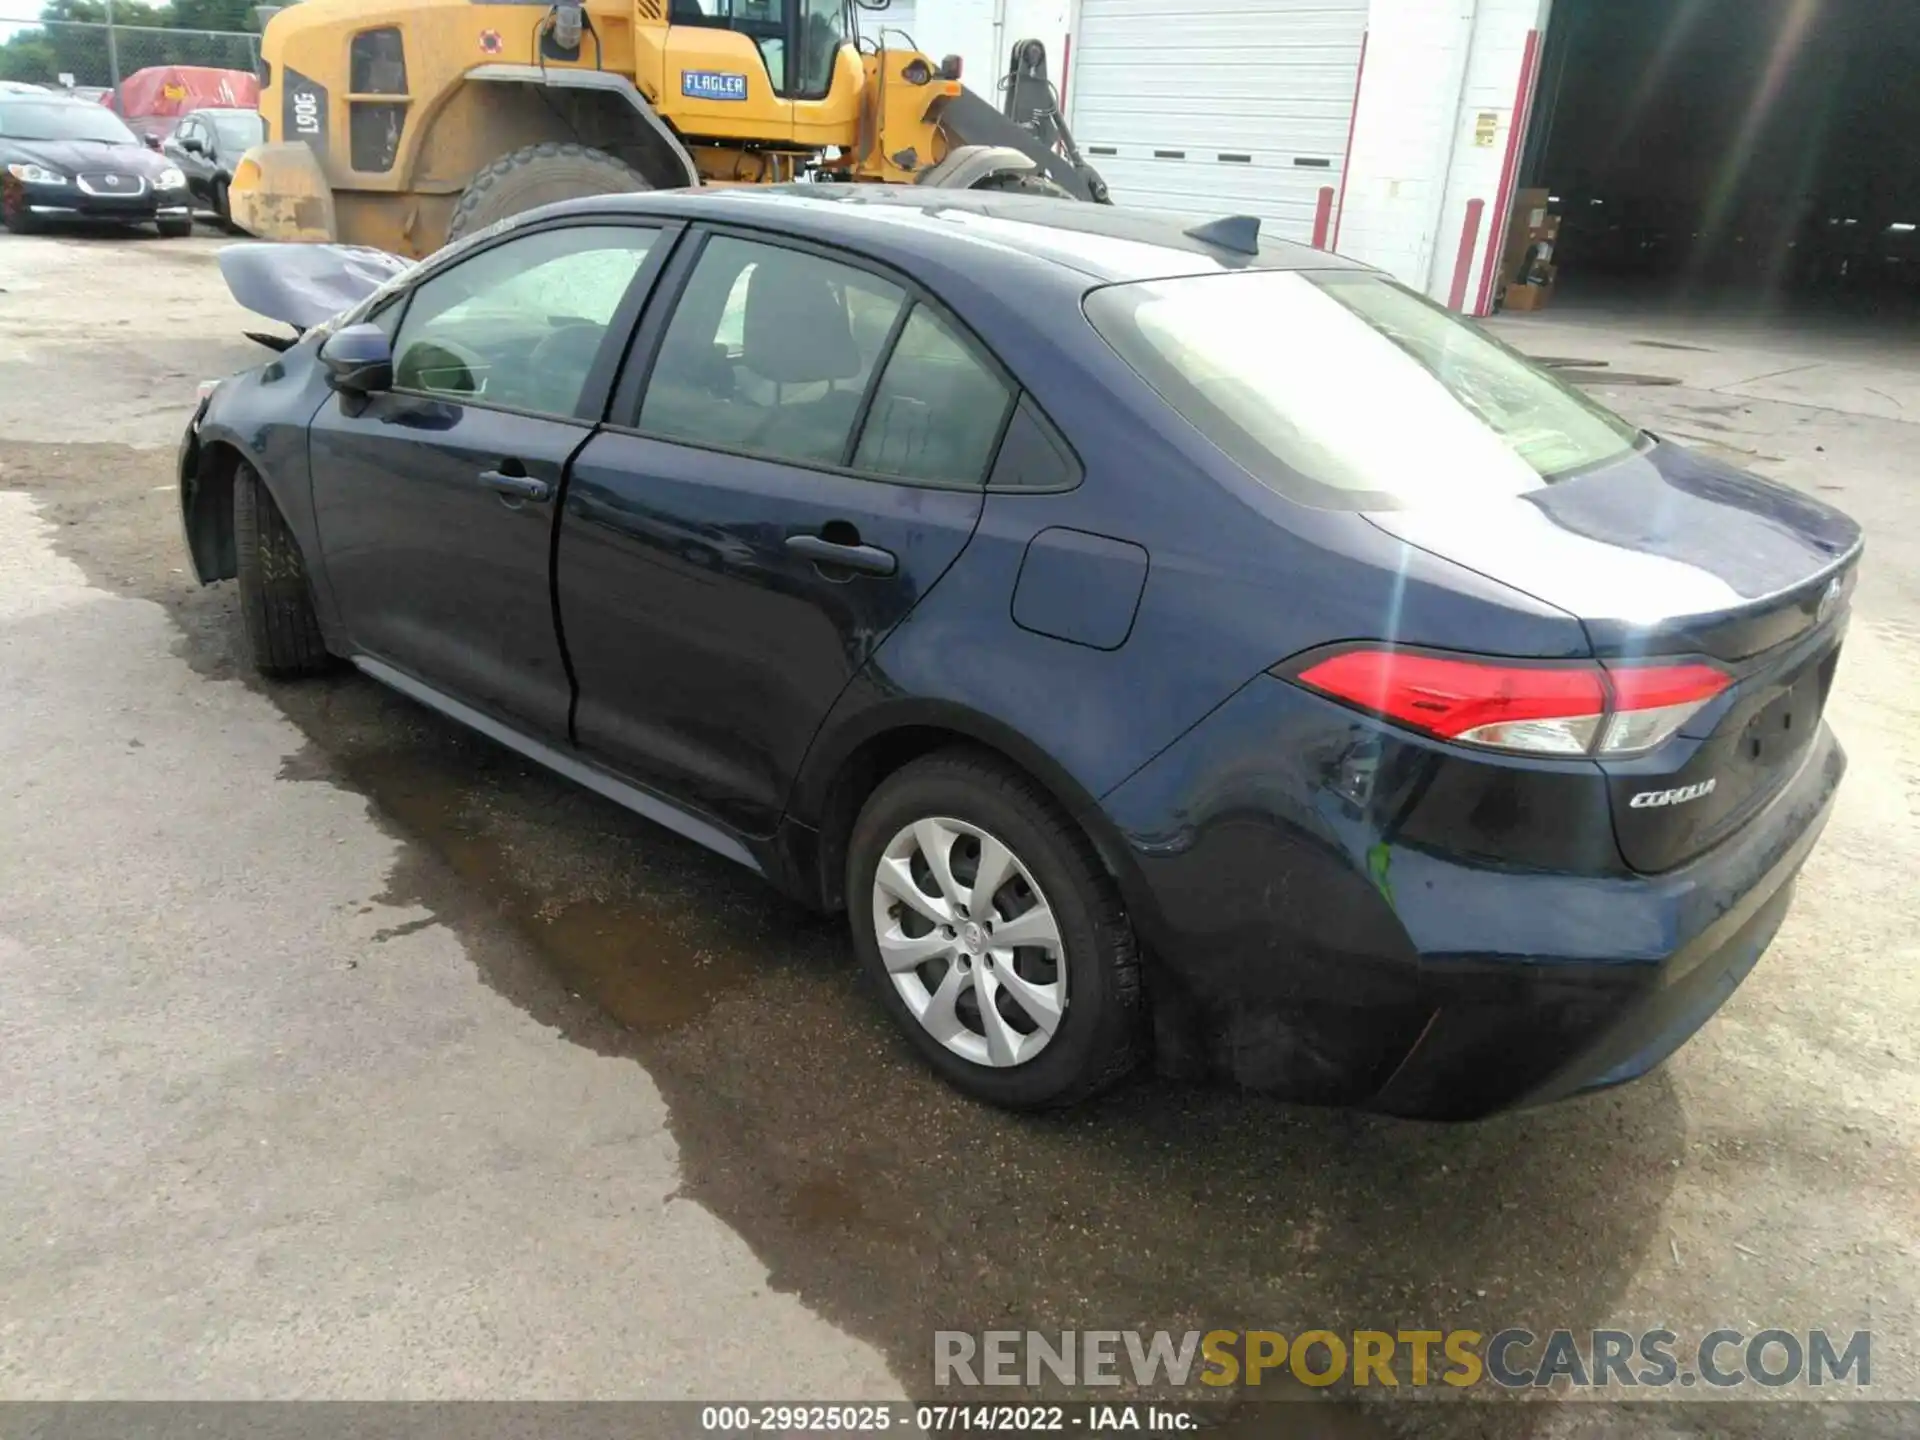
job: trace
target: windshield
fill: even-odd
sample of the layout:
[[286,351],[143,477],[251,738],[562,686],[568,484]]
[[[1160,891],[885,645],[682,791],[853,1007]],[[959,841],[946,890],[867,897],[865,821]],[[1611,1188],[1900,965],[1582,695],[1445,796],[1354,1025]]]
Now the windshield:
[[16,102],[0,103],[0,137],[22,140],[74,140],[129,144],[139,143],[118,117],[102,106],[70,101],[48,103]]
[[844,0],[800,0],[798,48],[799,72],[794,92],[802,98],[823,98],[829,93],[839,50],[849,39]]
[[262,121],[258,115],[246,114],[212,116],[212,122],[217,133],[221,148],[242,151],[261,142],[263,133]]
[[1085,310],[1098,331],[1171,405],[1255,477],[1292,498],[1325,508],[1394,509],[1524,493],[1622,457],[1641,444],[1635,428],[1461,318],[1376,273],[1360,271],[1245,271],[1109,287],[1089,295]]

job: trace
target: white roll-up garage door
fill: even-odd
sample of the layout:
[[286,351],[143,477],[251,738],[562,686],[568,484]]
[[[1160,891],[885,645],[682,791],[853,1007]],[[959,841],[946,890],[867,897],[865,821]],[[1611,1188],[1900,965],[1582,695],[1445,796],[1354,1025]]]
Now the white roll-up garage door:
[[1305,241],[1311,237],[1318,191],[1339,184],[1367,23],[1368,0],[1082,0],[1068,78],[1068,107],[1076,141],[1109,184],[1115,202],[1202,217],[1251,212],[1272,222],[1268,232]]

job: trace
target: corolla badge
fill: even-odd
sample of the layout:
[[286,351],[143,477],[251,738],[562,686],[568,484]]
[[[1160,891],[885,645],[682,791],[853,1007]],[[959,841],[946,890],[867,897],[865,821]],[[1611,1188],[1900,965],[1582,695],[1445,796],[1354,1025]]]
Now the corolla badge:
[[1630,809],[1660,808],[1687,803],[1702,798],[1716,790],[1717,779],[1709,779],[1703,782],[1668,790],[1640,792],[1631,798]]

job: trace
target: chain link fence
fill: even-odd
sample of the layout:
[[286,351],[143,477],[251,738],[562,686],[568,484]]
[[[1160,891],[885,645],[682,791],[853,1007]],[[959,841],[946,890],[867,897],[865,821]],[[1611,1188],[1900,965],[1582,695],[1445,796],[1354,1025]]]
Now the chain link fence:
[[54,89],[74,89],[94,99],[120,80],[149,67],[175,65],[202,66],[253,73],[258,59],[259,35],[246,32],[178,29],[0,16],[0,80],[30,83]]

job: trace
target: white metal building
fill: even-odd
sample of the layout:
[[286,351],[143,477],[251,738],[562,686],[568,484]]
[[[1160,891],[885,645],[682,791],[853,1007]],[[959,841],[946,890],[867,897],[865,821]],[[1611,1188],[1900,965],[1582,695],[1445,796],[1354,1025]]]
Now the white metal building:
[[[929,54],[960,53],[976,86],[1002,71],[1012,42],[1029,36],[1045,41],[1076,138],[1121,203],[1193,215],[1258,214],[1273,233],[1304,241],[1321,238],[1440,299],[1483,314],[1491,303],[1494,266],[1514,185],[1549,0],[917,0],[911,34]],[[907,0],[893,0],[893,8],[873,19],[894,25]]]

